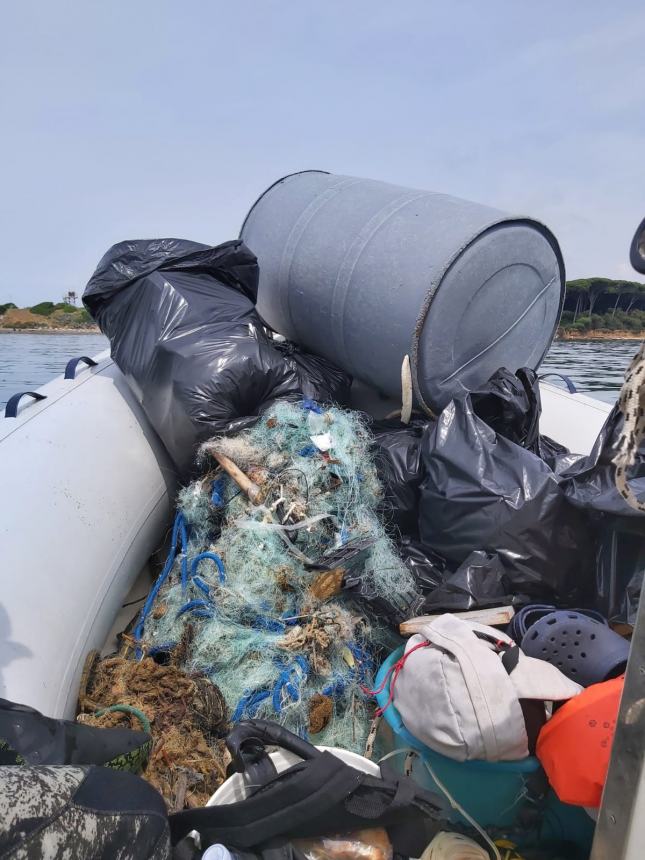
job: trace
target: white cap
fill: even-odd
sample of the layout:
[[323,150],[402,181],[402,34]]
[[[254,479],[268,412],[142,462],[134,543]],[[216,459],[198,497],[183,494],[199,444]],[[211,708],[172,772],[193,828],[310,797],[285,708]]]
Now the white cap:
[[[518,649],[512,654],[519,659],[509,673],[502,660],[503,653],[517,646],[509,637],[492,628],[445,614],[424,626],[420,634],[411,637],[406,646],[407,656],[393,687],[393,701],[407,729],[420,741],[432,749],[457,760],[476,759],[492,761],[516,760],[528,757],[528,740],[520,699],[559,701],[569,699],[582,691],[581,687],[567,678],[555,667],[543,661],[528,657]],[[424,641],[430,645],[409,652]]]

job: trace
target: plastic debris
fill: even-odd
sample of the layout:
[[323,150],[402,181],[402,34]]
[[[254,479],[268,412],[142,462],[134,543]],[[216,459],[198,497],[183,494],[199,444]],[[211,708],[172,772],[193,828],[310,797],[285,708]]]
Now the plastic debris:
[[421,856],[421,860],[490,860],[490,854],[476,842],[463,834],[441,831],[433,839]]
[[399,533],[413,537],[418,535],[418,519],[419,487],[423,476],[420,455],[421,438],[428,423],[427,419],[416,419],[406,426],[398,420],[391,419],[372,423],[371,428],[374,438],[374,453],[379,475],[384,487],[384,495],[382,508],[385,521],[397,537]]
[[325,452],[329,450],[333,445],[333,441],[330,433],[324,433],[309,437],[318,450]]
[[99,263],[82,296],[86,306],[110,341],[112,357],[127,379],[180,472],[189,471],[197,444],[215,433],[232,432],[247,425],[275,399],[291,397],[344,402],[352,379],[323,358],[303,354],[292,344],[277,347],[256,310],[258,267],[255,255],[239,239],[213,247],[178,239],[124,241],[110,248]]
[[294,840],[294,847],[303,853],[306,860],[392,860],[393,856],[392,846],[386,830],[382,828],[370,828],[351,833],[306,840]]
[[[222,738],[228,728],[226,707],[219,689],[203,677],[190,677],[175,665],[160,665],[151,656],[138,661],[120,655],[100,660],[89,674],[85,689],[81,691],[81,714],[78,719],[84,724],[105,727],[129,725],[139,728],[134,711],[142,712],[149,721],[153,742],[151,755],[143,776],[160,791],[171,811],[205,804],[211,795],[226,777],[225,769],[227,758]],[[180,659],[187,646],[185,642],[176,648],[175,659]]]
[[[358,414],[307,402],[297,404],[278,402],[253,426],[234,437],[215,438],[202,445],[199,456],[203,475],[180,493],[178,513],[185,525],[187,537],[136,629],[142,652],[183,641],[187,625],[194,631],[180,664],[185,671],[209,678],[222,692],[234,723],[251,716],[273,719],[304,737],[314,736],[316,743],[362,751],[367,737],[371,706],[364,690],[370,685],[379,648],[397,642],[392,629],[421,598],[411,575],[396,552],[377,514],[383,494],[370,453],[371,436]],[[326,451],[312,445],[311,438],[324,428]]]

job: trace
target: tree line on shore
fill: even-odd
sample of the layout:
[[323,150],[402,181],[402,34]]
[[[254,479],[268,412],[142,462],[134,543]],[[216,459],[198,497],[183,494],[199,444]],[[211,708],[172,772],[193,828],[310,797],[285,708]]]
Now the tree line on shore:
[[[645,283],[596,277],[567,281],[566,295],[560,323],[560,330],[572,332],[582,332],[594,330],[613,330],[640,331],[645,330]],[[8,310],[26,311],[43,321],[33,318],[23,321],[6,319],[12,328],[20,328],[57,326],[82,327],[94,324],[92,318],[84,308],[65,302],[44,301],[27,308],[20,309],[13,303],[0,304],[0,326],[2,326],[2,318]]]
[[565,331],[580,332],[595,330],[615,330],[640,331],[645,329],[645,283],[623,280],[595,277],[568,281],[566,287],[566,295],[559,327]]

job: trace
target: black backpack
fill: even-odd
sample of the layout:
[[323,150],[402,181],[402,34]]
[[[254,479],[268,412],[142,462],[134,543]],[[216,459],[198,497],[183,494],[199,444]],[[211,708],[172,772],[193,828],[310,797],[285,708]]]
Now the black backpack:
[[[329,752],[323,752],[274,723],[262,720],[249,720],[239,724],[226,739],[235,769],[244,774],[254,790],[245,800],[235,803],[183,811],[170,816],[171,837],[174,845],[194,829],[200,833],[202,848],[219,842],[233,850],[261,852],[265,849],[297,839],[349,832],[372,827],[386,827],[395,853],[410,856],[420,856],[446,818],[444,805],[439,797],[420,788],[410,777],[402,776],[382,766],[380,778],[371,776],[348,765]],[[268,745],[282,747],[304,760],[278,774],[267,752]]]

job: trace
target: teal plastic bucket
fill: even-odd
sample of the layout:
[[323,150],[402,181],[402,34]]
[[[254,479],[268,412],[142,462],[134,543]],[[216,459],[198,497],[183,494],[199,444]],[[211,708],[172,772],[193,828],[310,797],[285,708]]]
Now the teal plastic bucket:
[[[436,783],[422,761],[426,761],[453,797],[480,826],[498,831],[505,830],[511,831],[519,825],[518,818],[526,802],[527,781],[541,769],[538,759],[532,756],[519,761],[493,762],[478,760],[457,761],[434,751],[419,741],[405,728],[400,715],[392,703],[386,708],[389,697],[389,684],[385,684],[386,674],[405,651],[403,646],[392,653],[380,668],[375,680],[375,689],[385,686],[376,696],[379,706],[385,708],[384,718],[392,729],[395,749],[411,749],[417,752],[421,760],[414,761],[412,776],[422,786],[443,795],[441,788]],[[545,807],[544,821],[539,840],[540,844],[563,840],[572,843],[577,850],[570,856],[588,857],[595,825],[582,808],[561,803],[551,791]],[[450,819],[464,823],[464,818],[454,810]],[[525,840],[516,836],[514,840],[521,844]]]
[[[534,756],[519,761],[501,762],[491,762],[480,760],[457,761],[434,751],[416,739],[405,727],[400,715],[391,703],[384,711],[384,717],[393,730],[395,749],[410,748],[418,752],[423,760],[427,761],[438,778],[457,801],[481,826],[507,827],[514,824],[525,795],[527,779],[541,768],[539,762]],[[403,654],[405,648],[401,647],[390,655],[378,672],[376,679],[376,690],[383,685],[388,670]],[[421,784],[431,790],[441,792],[428,771],[420,762],[414,769],[414,778]],[[376,697],[380,707],[385,708],[389,697],[389,683]],[[455,815],[457,819],[463,821],[463,817]]]

